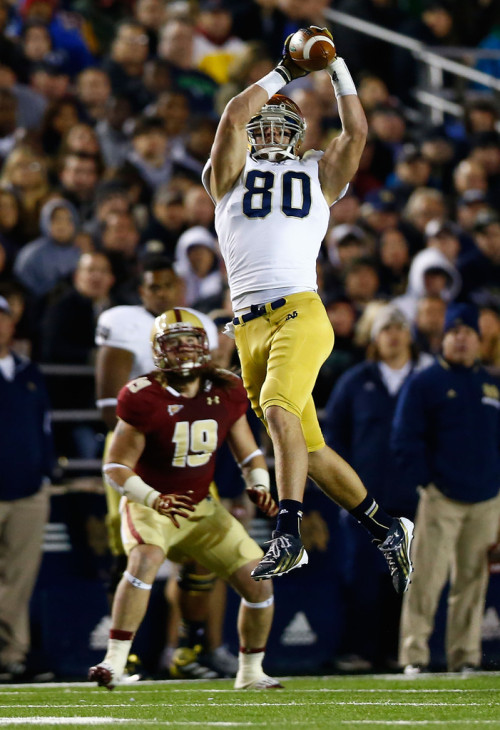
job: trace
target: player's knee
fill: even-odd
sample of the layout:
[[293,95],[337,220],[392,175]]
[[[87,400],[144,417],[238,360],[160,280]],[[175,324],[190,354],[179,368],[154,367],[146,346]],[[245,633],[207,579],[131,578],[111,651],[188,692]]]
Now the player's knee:
[[127,569],[130,573],[138,578],[154,577],[160,566],[163,562],[165,557],[161,549],[153,545],[141,545],[135,547],[131,552],[128,559]]
[[285,405],[270,405],[265,410],[265,417],[270,429],[276,431],[283,431],[288,428],[291,422],[295,422],[300,418],[295,414],[285,408]]

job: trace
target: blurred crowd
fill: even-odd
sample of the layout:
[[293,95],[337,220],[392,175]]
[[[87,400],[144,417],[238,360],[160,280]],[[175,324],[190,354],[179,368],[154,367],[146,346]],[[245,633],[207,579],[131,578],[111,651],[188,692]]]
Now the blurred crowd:
[[[286,35],[303,25],[324,24],[324,11],[331,7],[412,36],[432,46],[494,47],[500,32],[499,6],[492,1],[344,0],[334,3],[317,0],[202,0],[195,2],[160,0],[0,0],[0,292],[8,301],[16,319],[15,349],[42,363],[93,364],[95,355],[94,326],[101,311],[117,304],[137,304],[141,268],[148,256],[168,255],[184,283],[183,303],[204,312],[230,315],[225,274],[214,229],[214,206],[201,184],[200,175],[209,154],[218,119],[228,99],[275,67]],[[393,299],[411,323],[413,339],[423,353],[439,352],[446,304],[465,300],[481,307],[482,362],[500,368],[500,110],[495,96],[484,89],[463,88],[463,116],[434,127],[417,108],[412,92],[418,80],[415,61],[408,53],[340,26],[332,28],[338,51],[352,70],[369,123],[369,137],[359,169],[346,196],[331,209],[331,223],[318,264],[318,286],[336,334],[336,345],[318,380],[315,395],[319,407],[324,406],[337,379],[348,367],[365,359],[374,314],[383,303]],[[329,76],[321,71],[294,82],[287,91],[302,110],[308,123],[302,150],[321,149],[341,128]],[[493,60],[486,70],[496,74]]]

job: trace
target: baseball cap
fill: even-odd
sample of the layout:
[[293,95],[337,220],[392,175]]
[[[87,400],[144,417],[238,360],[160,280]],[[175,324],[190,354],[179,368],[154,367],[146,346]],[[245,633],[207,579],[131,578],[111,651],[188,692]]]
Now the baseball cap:
[[11,316],[12,314],[8,301],[2,296],[0,296],[0,312]]
[[396,212],[397,208],[396,199],[394,193],[390,190],[382,188],[368,193],[365,197],[362,207],[362,215],[368,215],[374,212]]
[[44,56],[45,57],[34,65],[34,70],[41,70],[52,76],[64,75],[68,75],[68,57],[65,51],[61,50],[56,50],[50,52]]
[[471,304],[465,303],[452,303],[447,308],[445,316],[444,333],[447,333],[449,330],[462,325],[468,326],[479,334],[479,315],[477,307]]
[[465,191],[458,201],[458,206],[462,206],[477,203],[483,203],[487,202],[487,198],[485,192],[481,190],[477,189],[470,189]]
[[479,213],[473,225],[473,232],[481,232],[491,224],[496,223],[500,223],[500,217],[495,211],[490,210]]
[[433,219],[428,222],[425,228],[425,238],[427,239],[438,236],[442,234],[447,234],[458,237],[460,232],[459,227],[451,221],[445,221],[438,219]]
[[389,304],[378,311],[374,319],[371,329],[371,339],[375,340],[382,330],[391,325],[396,324],[403,328],[410,329],[410,324],[408,319],[404,313],[400,309],[393,305]]
[[337,245],[337,246],[341,246],[350,239],[354,239],[360,241],[360,242],[364,240],[366,235],[362,228],[358,226],[345,223],[346,224],[340,224],[332,228],[331,234]]

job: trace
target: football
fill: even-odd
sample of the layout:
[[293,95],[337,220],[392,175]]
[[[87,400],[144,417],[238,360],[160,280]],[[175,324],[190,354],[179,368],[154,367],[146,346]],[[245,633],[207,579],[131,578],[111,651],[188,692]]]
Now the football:
[[316,28],[302,28],[295,32],[290,40],[288,49],[291,59],[300,67],[308,71],[315,71],[325,69],[330,62],[334,60],[336,53],[335,44],[324,29]]

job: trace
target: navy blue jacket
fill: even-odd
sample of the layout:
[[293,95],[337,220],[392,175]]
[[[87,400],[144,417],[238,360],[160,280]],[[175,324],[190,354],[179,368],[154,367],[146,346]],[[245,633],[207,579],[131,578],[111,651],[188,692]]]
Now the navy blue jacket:
[[411,516],[415,511],[417,496],[414,490],[406,489],[397,476],[395,466],[391,458],[389,445],[392,422],[399,394],[391,395],[382,380],[378,364],[374,362],[364,362],[351,368],[342,375],[333,390],[326,406],[326,412],[323,429],[326,442],[344,458],[357,472],[372,496],[383,505],[389,512]]
[[494,497],[500,489],[500,382],[479,365],[469,368],[453,366],[440,358],[435,364],[410,378],[404,386],[396,409],[391,442],[398,464],[414,487],[433,484],[450,499],[470,503],[483,501]]
[[26,359],[14,355],[15,363],[15,376],[13,381],[6,380],[0,370],[0,501],[15,500],[31,496],[41,488],[43,477],[50,477],[53,463],[53,452],[50,422],[50,411],[49,400],[42,375],[36,366]]

